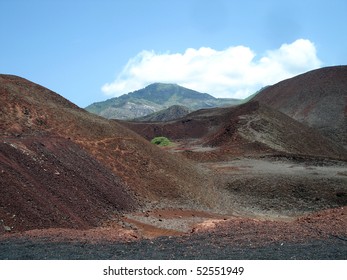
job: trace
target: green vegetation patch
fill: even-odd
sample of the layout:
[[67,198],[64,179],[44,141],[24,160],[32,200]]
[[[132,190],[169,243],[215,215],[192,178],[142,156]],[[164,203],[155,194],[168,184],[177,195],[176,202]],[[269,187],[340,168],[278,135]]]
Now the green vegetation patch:
[[168,138],[161,136],[160,137],[156,137],[151,140],[151,143],[159,146],[167,146],[171,144],[171,142]]

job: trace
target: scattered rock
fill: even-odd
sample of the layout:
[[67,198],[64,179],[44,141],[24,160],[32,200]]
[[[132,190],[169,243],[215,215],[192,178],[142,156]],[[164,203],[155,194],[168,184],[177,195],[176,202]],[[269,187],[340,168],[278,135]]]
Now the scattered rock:
[[3,220],[1,218],[0,223],[0,230],[1,228],[0,232],[6,231],[4,232],[9,232],[11,231],[11,227],[5,225]]

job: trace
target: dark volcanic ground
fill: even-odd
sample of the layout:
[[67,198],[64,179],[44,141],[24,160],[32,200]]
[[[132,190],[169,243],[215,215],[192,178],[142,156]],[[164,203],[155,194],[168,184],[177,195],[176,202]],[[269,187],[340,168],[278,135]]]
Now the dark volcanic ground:
[[153,241],[145,240],[129,243],[104,243],[92,244],[84,242],[56,242],[24,240],[6,241],[0,242],[0,259],[22,260],[33,259],[72,260],[85,259],[90,260],[94,259],[101,260],[105,259],[110,260],[162,260],[166,260],[170,259],[175,260],[185,259],[189,260],[202,259],[229,259],[242,260],[246,259],[253,260],[298,260],[302,259],[313,260],[345,260],[347,257],[347,240],[332,237],[322,240],[312,240],[304,242],[279,242],[259,247],[231,245],[221,244],[215,240],[211,242],[211,236],[208,235],[203,237],[182,239],[163,237]]

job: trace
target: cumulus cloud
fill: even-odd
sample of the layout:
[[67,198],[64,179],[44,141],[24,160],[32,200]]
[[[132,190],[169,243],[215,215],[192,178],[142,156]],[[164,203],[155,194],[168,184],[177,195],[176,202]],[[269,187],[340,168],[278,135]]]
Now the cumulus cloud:
[[202,92],[208,93],[217,97],[244,98],[248,96],[264,86],[269,85],[321,66],[321,62],[318,58],[314,44],[310,41],[305,39],[299,39],[290,44],[284,44],[277,49],[267,51],[259,58],[253,50],[245,46],[233,46],[221,51],[206,47],[202,47],[198,49],[189,48],[183,53],[157,53],[145,50],[130,59],[121,72],[112,83],[106,83],[101,90],[108,95],[118,96],[142,88],[151,83],[157,82],[174,83]]

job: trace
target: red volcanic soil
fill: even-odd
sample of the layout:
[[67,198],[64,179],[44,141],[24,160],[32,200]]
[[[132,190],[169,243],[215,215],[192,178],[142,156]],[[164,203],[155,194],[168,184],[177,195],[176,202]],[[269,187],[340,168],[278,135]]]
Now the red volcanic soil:
[[263,90],[256,96],[253,99],[274,108],[303,123],[309,126],[317,129],[326,136],[344,145],[347,145],[347,66],[336,66],[318,69],[280,82]]
[[0,183],[1,187],[0,206],[0,216],[6,226],[10,227],[12,232],[42,228],[59,227],[84,229],[99,226],[103,220],[109,219],[111,215],[134,209],[138,206],[133,194],[120,179],[108,169],[103,166],[80,147],[71,141],[57,136],[48,134],[46,135],[14,138],[10,137],[3,137],[0,146],[0,157],[1,171]]
[[221,237],[224,236],[232,243],[240,245],[247,245],[256,246],[278,242],[303,241],[309,239],[319,238],[323,239],[329,236],[341,237],[347,235],[347,210],[344,208],[337,208],[318,212],[289,221],[275,221],[254,219],[234,218],[223,221],[216,221],[215,225],[204,227],[204,223],[197,226],[194,230],[197,233],[204,233],[209,232]]
[[193,233],[176,236],[171,236],[148,240],[139,240],[136,231],[124,230],[113,228],[101,228],[81,231],[71,230],[40,231],[35,230],[20,234],[15,234],[10,237],[6,236],[0,237],[0,259],[142,259],[251,259],[337,259],[346,260],[346,251],[347,221],[345,208],[327,210],[289,221],[278,221],[232,218],[226,220],[206,222],[195,226]]
[[79,108],[52,91],[21,78],[13,76],[1,75],[0,80],[0,87],[2,108],[0,113],[2,122],[0,128],[4,135],[21,136],[40,133],[47,131],[68,139],[79,145],[118,176],[136,192],[139,196],[151,199],[169,198],[186,200],[187,192],[191,193],[198,192],[203,181],[207,185],[208,179],[194,168],[193,164],[183,159],[177,158],[159,149],[135,133],[113,121],[110,121],[87,112]]
[[198,235],[212,234],[216,237],[212,239],[220,238],[220,243],[225,242],[225,246],[229,244],[261,246],[275,242],[279,242],[302,241],[312,239],[323,239],[331,236],[340,237],[347,236],[347,212],[346,208],[336,208],[317,212],[297,218],[274,220],[256,219],[213,214],[196,211],[189,211],[170,209],[162,210],[150,213],[150,217],[160,219],[163,221],[170,221],[174,225],[175,219],[186,220],[195,216],[195,222],[190,222],[189,226],[184,230],[178,231],[152,226],[147,223],[143,223],[127,218],[122,219],[125,222],[130,222],[137,227],[134,229],[122,227],[115,223],[108,224],[98,228],[85,230],[65,229],[32,230],[22,233],[8,234],[1,237],[0,241],[9,238],[25,238],[38,239],[47,238],[52,241],[84,241],[96,243],[104,241],[133,241],[144,237],[151,239],[161,236],[188,236],[192,234],[194,239],[200,236]]

